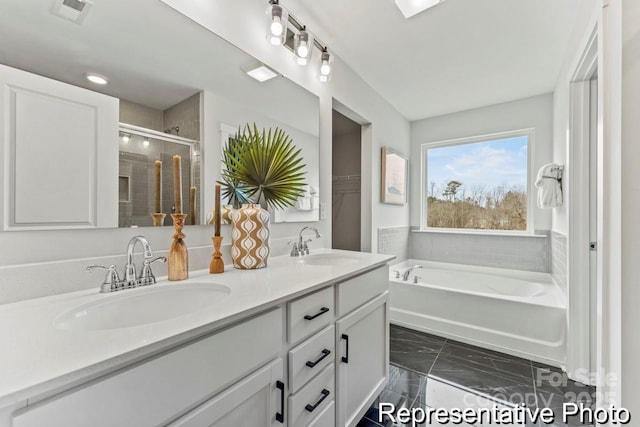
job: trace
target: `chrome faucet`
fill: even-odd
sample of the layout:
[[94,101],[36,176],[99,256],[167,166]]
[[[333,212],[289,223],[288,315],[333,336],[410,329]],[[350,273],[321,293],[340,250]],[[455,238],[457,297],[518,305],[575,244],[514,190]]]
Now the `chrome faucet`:
[[408,268],[403,274],[403,281],[407,281],[408,280],[411,273],[414,269],[420,269],[424,268],[420,265],[415,265],[413,266]]
[[135,246],[139,241],[142,246],[145,261],[150,259],[154,256],[149,243],[143,236],[135,236],[128,242],[126,257],[127,262],[125,266],[125,276],[124,280],[127,287],[135,287],[137,284],[136,269],[134,261],[134,254]]
[[299,233],[299,237],[298,242],[289,242],[289,244],[293,244],[292,249],[290,255],[293,257],[300,256],[309,255],[309,249],[308,244],[313,239],[303,240],[303,233],[307,230],[311,230],[315,232],[315,238],[319,239],[321,236],[319,232],[316,227],[304,226]]
[[[135,236],[128,242],[126,257],[126,263],[124,271],[125,276],[123,280],[120,279],[116,265],[111,265],[108,267],[97,265],[88,266],[85,270],[89,272],[95,269],[100,269],[107,270],[107,274],[100,288],[100,292],[105,293],[131,288],[148,285],[156,283],[156,279],[151,269],[151,264],[158,262],[166,262],[166,257],[161,257],[151,260],[153,253],[147,239],[142,236]],[[141,274],[137,276],[134,260],[134,253],[135,247],[138,242],[142,245],[144,260]]]

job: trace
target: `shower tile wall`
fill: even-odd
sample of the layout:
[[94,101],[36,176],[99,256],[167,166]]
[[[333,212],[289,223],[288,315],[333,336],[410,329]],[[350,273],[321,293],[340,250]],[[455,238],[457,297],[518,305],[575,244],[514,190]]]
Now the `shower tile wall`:
[[163,117],[164,129],[168,129],[177,126],[179,127],[179,136],[190,139],[200,140],[200,94],[198,93],[169,108],[163,112]]
[[[197,93],[164,111],[163,115],[164,123],[164,129],[168,129],[177,126],[179,127],[179,131],[178,136],[186,138],[200,141],[200,93]],[[201,188],[200,143],[194,149],[195,154],[192,165],[193,169],[193,185],[199,189]],[[201,200],[200,194],[196,194],[196,223],[201,224],[200,215],[201,213],[197,201]]]
[[566,290],[567,286],[567,239],[565,235],[555,231],[551,231],[551,272],[556,282],[562,289]]
[[434,232],[411,232],[409,240],[410,244],[409,258],[416,259],[512,269],[540,272],[550,272],[550,242],[549,231],[535,231],[544,237],[483,235]]
[[159,131],[164,131],[164,122],[163,111],[151,108],[146,106],[121,99],[119,117],[120,122]]
[[381,254],[387,254],[396,256],[395,262],[403,261],[409,257],[409,244],[410,226],[399,226],[397,227],[390,227],[378,228],[378,248],[377,252]]

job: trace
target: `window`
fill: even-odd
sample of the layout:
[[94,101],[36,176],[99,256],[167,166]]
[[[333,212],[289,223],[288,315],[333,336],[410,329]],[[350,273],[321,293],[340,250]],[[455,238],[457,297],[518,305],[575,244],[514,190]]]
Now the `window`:
[[531,230],[531,219],[529,177],[533,130],[526,130],[426,144],[422,144],[423,170],[422,217],[422,230],[453,230],[457,229],[511,232],[523,232]]

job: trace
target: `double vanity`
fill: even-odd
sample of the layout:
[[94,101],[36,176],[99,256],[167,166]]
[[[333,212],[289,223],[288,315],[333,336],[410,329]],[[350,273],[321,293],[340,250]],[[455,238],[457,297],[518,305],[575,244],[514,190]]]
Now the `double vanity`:
[[241,271],[230,268],[223,274],[211,275],[206,271],[192,272],[189,280],[178,282],[159,281],[152,285],[110,293],[99,293],[99,283],[94,289],[36,299],[0,306],[0,340],[4,345],[0,357],[0,425],[17,427],[42,426],[293,426],[355,426],[386,383],[388,370],[388,263],[392,256],[321,249],[303,257],[272,257],[268,269]]

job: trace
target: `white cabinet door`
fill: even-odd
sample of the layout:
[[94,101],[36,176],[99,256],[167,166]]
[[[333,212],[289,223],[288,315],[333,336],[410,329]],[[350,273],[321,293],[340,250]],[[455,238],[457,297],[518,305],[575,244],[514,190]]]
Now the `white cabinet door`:
[[236,427],[240,426],[269,427],[286,425],[284,406],[285,399],[284,390],[283,363],[282,359],[278,359],[270,364],[258,370],[200,406],[170,425],[170,427]]
[[8,230],[117,227],[118,125],[119,101],[115,98],[20,70],[0,65],[0,198],[2,206],[0,210],[1,229]]
[[355,426],[382,390],[386,384],[388,375],[389,351],[388,292],[385,292],[367,304],[349,314],[337,322],[336,347],[337,353],[337,426]]

